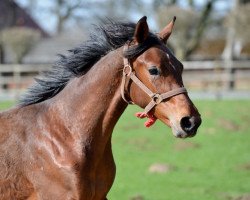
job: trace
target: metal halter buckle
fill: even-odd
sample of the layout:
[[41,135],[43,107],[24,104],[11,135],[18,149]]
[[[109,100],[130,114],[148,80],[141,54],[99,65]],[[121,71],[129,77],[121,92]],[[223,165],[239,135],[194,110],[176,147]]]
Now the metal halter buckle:
[[151,96],[152,100],[156,103],[154,104],[158,104],[162,102],[162,100],[163,100],[161,95],[157,93],[156,93],[154,94],[153,94],[152,98]]
[[123,69],[123,74],[127,76],[128,76],[132,73],[132,69],[130,65],[125,65]]

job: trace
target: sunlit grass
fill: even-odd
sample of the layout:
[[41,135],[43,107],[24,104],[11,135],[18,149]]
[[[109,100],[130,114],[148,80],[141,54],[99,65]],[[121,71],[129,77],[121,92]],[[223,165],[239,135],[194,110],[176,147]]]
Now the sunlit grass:
[[[250,193],[250,130],[249,126],[250,118],[250,101],[197,101],[196,104],[202,115],[203,122],[196,137],[184,140],[177,139],[173,137],[170,129],[159,122],[153,127],[149,129],[143,128],[143,122],[132,116],[139,109],[136,107],[129,107],[119,122],[113,134],[113,150],[117,166],[117,174],[115,182],[109,195],[110,199],[116,199],[125,200],[129,199],[164,200],[201,200],[232,199],[236,198],[244,194]],[[149,172],[149,167],[155,163],[173,166],[172,170],[159,174]]]

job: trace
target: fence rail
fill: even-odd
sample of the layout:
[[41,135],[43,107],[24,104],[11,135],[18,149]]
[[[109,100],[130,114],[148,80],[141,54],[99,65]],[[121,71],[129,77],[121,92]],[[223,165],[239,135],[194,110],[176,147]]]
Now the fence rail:
[[[185,69],[183,75],[183,79],[186,87],[190,89],[204,91],[217,91],[215,92],[229,90],[233,91],[240,90],[245,90],[250,91],[250,61],[234,61],[230,62],[220,61],[188,61],[183,63]],[[51,68],[51,65],[45,64],[22,65],[10,64],[0,64],[0,101],[1,97],[5,96],[9,98],[19,98],[20,94],[29,86],[33,83],[33,78],[38,75],[42,72],[47,71]]]

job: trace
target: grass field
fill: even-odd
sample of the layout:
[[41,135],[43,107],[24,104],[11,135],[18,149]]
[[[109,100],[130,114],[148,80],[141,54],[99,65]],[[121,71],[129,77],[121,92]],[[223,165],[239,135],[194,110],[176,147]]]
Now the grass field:
[[[113,134],[113,150],[117,168],[117,172],[115,182],[108,196],[110,200],[246,200],[250,199],[250,101],[203,101],[195,102],[202,116],[203,122],[196,137],[184,140],[174,138],[169,128],[159,122],[150,129],[143,128],[143,121],[135,118],[134,113],[139,110],[135,105],[128,108],[117,125]],[[156,164],[162,168],[164,172],[159,172],[157,167],[153,173],[149,169]],[[0,104],[0,109],[10,107],[10,103]]]

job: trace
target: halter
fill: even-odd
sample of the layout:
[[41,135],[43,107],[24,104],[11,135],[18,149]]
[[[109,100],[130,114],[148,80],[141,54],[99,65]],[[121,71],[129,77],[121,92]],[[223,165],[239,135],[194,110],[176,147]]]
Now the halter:
[[[134,104],[134,102],[130,101],[127,100],[125,96],[125,86],[127,78],[129,81],[130,79],[140,88],[151,98],[151,100],[145,108],[143,113],[146,114],[151,110],[157,105],[161,103],[164,100],[169,98],[183,93],[187,93],[187,91],[184,86],[176,89],[174,89],[165,93],[160,94],[158,93],[154,93],[143,83],[139,80],[132,69],[128,59],[124,57],[124,64],[122,81],[121,86],[121,95],[124,101],[128,103],[129,104]],[[126,49],[129,47],[127,46],[124,48]]]

